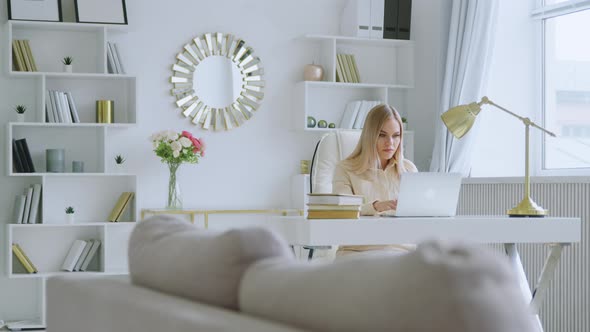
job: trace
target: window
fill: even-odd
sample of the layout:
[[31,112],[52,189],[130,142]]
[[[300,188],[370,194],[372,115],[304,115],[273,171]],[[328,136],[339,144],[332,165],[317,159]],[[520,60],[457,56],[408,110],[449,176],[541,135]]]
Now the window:
[[545,127],[554,132],[558,137],[544,136],[542,145],[543,149],[541,171],[550,171],[570,169],[585,169],[590,171],[590,45],[587,41],[587,31],[590,31],[590,1],[571,0],[567,1],[559,0],[545,0],[545,6],[533,12],[533,17],[543,20],[543,59],[542,63],[543,95],[543,117]]

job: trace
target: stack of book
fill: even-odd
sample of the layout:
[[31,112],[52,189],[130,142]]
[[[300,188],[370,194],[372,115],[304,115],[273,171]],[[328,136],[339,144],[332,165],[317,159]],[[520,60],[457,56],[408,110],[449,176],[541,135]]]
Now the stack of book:
[[80,123],[80,121],[76,106],[71,92],[64,92],[52,90],[47,90],[46,103],[46,121],[52,123]]
[[38,71],[28,40],[12,40],[12,49],[13,65],[13,69],[17,71],[23,71],[34,72]]
[[101,242],[98,240],[90,239],[92,240],[75,240],[70,249],[62,265],[61,269],[65,271],[75,272],[78,271],[86,271],[90,263],[96,255],[97,251],[100,246]]
[[113,222],[118,222],[122,220],[122,217],[127,208],[131,203],[133,199],[134,192],[123,192],[120,196],[110,214],[109,213],[108,221]]
[[35,169],[27,143],[26,138],[21,138],[23,139],[12,140],[12,148],[13,168],[13,172],[18,173],[34,173]]
[[360,76],[354,55],[350,54],[337,54],[336,79],[337,82],[356,83],[360,83],[361,81]]
[[28,273],[37,273],[38,271],[34,264],[31,261],[25,253],[23,249],[17,243],[13,243],[12,246],[12,251],[14,255],[27,272]]
[[361,206],[363,202],[363,196],[357,195],[327,194],[308,194],[308,214],[307,219],[358,219],[360,214]]
[[362,129],[364,126],[365,120],[368,113],[372,108],[383,103],[379,101],[355,100],[357,101],[352,101],[347,104],[343,113],[340,124],[339,128],[352,129]]
[[122,63],[117,44],[115,43],[107,42],[107,65],[108,73],[117,74],[126,74]]
[[23,195],[16,195],[15,199],[15,203],[13,211],[13,220],[18,224],[35,224],[40,206],[41,188],[41,184],[35,184],[24,190],[25,191]]

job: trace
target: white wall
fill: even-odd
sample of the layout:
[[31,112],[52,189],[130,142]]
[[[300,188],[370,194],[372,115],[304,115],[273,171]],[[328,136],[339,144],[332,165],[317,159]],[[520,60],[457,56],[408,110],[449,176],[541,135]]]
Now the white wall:
[[[154,132],[166,129],[191,131],[206,140],[208,152],[199,165],[183,165],[179,172],[185,206],[211,209],[278,208],[288,207],[290,202],[290,177],[298,172],[300,159],[310,159],[319,135],[296,132],[290,129],[294,83],[302,79],[302,66],[314,60],[313,46],[294,39],[306,33],[338,34],[340,12],[344,4],[341,0],[322,1],[224,0],[195,2],[190,0],[151,1],[127,0],[129,31],[111,38],[119,45],[128,73],[138,76],[138,102],[139,126],[113,133],[111,145],[120,147],[115,153],[125,154],[129,171],[139,174],[139,208],[157,208],[165,205],[168,170],[153,154],[148,136]],[[232,33],[246,40],[260,58],[265,69],[267,84],[266,95],[261,108],[254,117],[243,126],[228,132],[210,132],[197,129],[179,113],[169,92],[170,68],[182,46],[198,34],[216,31]],[[416,131],[416,161],[421,169],[427,169],[432,148],[434,120],[432,116],[437,110],[442,58],[439,53],[443,40],[445,7],[449,0],[415,0],[412,27],[412,39],[416,40],[416,87],[408,98],[410,127]],[[3,235],[0,244],[0,320],[25,318],[34,313],[38,281],[6,279],[5,274],[5,244]],[[33,89],[27,81],[6,78],[6,60],[2,59],[0,80],[1,102],[0,125],[13,119],[12,106],[27,99]],[[29,180],[5,176],[3,168],[0,177],[0,222],[5,223],[10,219],[14,193],[21,192]],[[71,1],[64,1],[66,19],[72,16]],[[5,147],[5,128],[1,126],[0,146]],[[6,2],[0,1],[1,14],[6,14]],[[4,24],[0,32],[5,36]]]

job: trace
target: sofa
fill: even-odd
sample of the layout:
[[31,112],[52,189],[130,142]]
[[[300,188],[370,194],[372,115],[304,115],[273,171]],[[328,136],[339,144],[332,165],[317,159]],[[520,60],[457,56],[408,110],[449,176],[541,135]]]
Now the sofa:
[[401,255],[376,254],[355,256],[327,263],[294,260],[291,249],[279,236],[264,228],[245,228],[223,232],[205,231],[183,221],[164,216],[157,216],[137,224],[131,235],[129,243],[129,277],[117,278],[102,276],[56,276],[47,280],[47,332],[65,332],[234,331],[381,331],[516,332],[535,331],[533,317],[521,295],[517,281],[504,258],[485,249],[462,244],[431,241],[419,245],[415,251]]

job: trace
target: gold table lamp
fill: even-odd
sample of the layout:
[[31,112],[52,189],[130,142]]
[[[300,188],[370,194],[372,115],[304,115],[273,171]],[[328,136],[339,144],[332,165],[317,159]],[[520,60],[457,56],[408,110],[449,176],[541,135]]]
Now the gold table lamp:
[[544,217],[549,212],[535,203],[530,196],[529,154],[529,130],[531,126],[536,128],[554,137],[557,135],[539,126],[526,117],[522,117],[494,103],[484,96],[479,103],[474,102],[469,104],[456,106],[450,109],[441,115],[442,120],[448,129],[456,138],[460,139],[470,130],[474,123],[476,117],[481,110],[481,106],[485,104],[491,105],[521,120],[525,126],[525,187],[524,194],[525,196],[519,204],[506,212],[510,217]]

